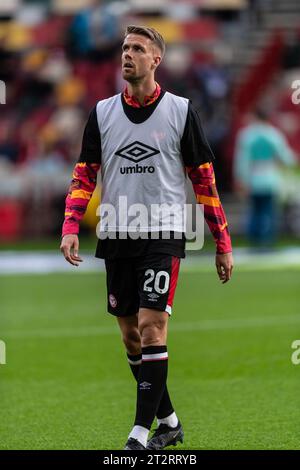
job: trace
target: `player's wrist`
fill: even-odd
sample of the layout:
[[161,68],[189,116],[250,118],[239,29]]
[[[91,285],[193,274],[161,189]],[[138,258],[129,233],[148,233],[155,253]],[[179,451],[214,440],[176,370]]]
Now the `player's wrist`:
[[71,236],[69,235],[73,236],[76,235],[74,236],[78,236],[78,233],[65,233],[61,235],[61,239],[62,239],[67,236]]
[[216,254],[224,254],[229,253],[233,251],[232,248],[231,239],[229,238],[230,239],[219,241],[218,239],[218,242],[216,244]]

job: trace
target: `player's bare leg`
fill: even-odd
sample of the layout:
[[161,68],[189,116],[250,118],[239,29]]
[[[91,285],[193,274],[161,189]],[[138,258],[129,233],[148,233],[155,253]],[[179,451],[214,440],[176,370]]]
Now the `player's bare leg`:
[[126,349],[128,355],[135,356],[141,354],[141,338],[140,333],[138,327],[138,319],[137,315],[130,315],[132,316],[121,317],[117,317],[118,322],[122,335],[122,339]]
[[167,336],[168,320],[169,316],[167,312],[163,312],[146,308],[140,308],[138,316],[138,326],[141,337],[141,342],[142,348],[146,347],[155,346],[159,346],[166,345],[167,340]]

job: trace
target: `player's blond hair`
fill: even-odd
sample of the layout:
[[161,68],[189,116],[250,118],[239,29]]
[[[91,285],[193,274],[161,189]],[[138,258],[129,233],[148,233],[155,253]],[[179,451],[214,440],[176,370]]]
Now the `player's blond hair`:
[[161,34],[153,28],[144,26],[128,25],[125,31],[124,37],[126,38],[127,35],[131,34],[135,34],[144,36],[148,38],[158,47],[161,52],[162,59],[164,55],[166,47],[165,42]]

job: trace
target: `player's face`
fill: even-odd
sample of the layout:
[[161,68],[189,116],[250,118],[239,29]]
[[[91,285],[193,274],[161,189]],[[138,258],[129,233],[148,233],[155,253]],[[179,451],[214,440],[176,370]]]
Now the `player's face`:
[[138,82],[151,76],[159,64],[161,60],[160,54],[157,48],[155,47],[150,39],[144,36],[135,34],[129,34],[125,39],[122,48],[123,51],[122,56],[122,74],[124,79],[129,82]]

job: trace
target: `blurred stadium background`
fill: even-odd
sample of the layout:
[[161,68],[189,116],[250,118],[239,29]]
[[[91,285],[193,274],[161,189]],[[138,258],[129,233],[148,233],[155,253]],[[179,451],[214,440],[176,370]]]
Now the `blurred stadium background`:
[[213,242],[208,234],[201,254],[189,254],[183,264],[170,332],[170,386],[187,434],[184,449],[217,448],[299,448],[299,369],[290,361],[292,340],[299,339],[300,197],[300,165],[282,170],[282,184],[278,192],[281,210],[277,214],[278,236],[274,246],[250,247],[245,228],[248,210],[248,198],[237,185],[234,176],[234,157],[238,132],[248,121],[249,113],[260,105],[267,111],[273,124],[284,133],[299,162],[300,152],[300,106],[292,103],[292,82],[300,78],[300,4],[298,0],[130,0],[119,1],[72,0],[0,0],[0,78],[6,85],[6,102],[0,105],[0,338],[7,344],[7,364],[0,367],[0,448],[91,448],[110,449],[123,447],[131,423],[134,389],[114,320],[106,315],[105,281],[101,262],[94,260],[97,195],[92,200],[83,224],[80,239],[84,263],[75,274],[58,253],[65,197],[74,164],[78,158],[85,121],[94,103],[123,89],[120,67],[120,48],[125,24],[145,24],[157,28],[167,40],[167,56],[158,71],[157,80],[164,88],[193,100],[200,110],[205,130],[216,157],[215,168],[218,186],[230,226],[235,252],[236,267],[231,284],[220,286],[214,271]]

